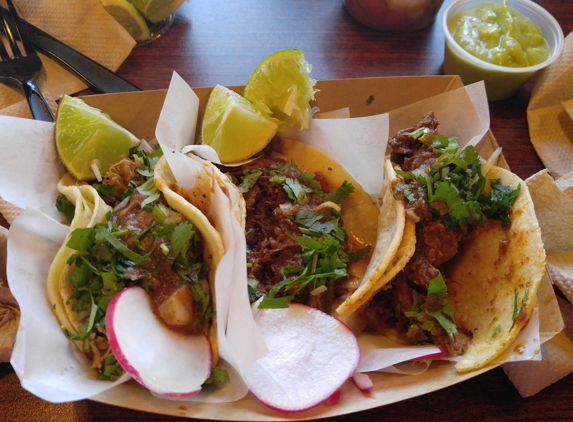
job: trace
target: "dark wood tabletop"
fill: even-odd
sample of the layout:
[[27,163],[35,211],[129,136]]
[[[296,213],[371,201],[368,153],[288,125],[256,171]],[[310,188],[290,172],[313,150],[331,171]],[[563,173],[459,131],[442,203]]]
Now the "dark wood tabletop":
[[[346,11],[341,0],[192,0],[184,3],[178,11],[173,25],[164,36],[148,45],[136,48],[118,70],[119,74],[146,90],[167,89],[173,71],[178,72],[191,86],[244,85],[259,62],[268,55],[280,49],[301,49],[313,67],[311,76],[318,80],[368,77],[442,75],[444,40],[440,26],[441,12],[433,24],[418,32],[397,34],[380,33],[360,25]],[[497,368],[462,383],[408,400],[358,413],[327,419],[332,421],[355,420],[365,421],[424,420],[573,420],[573,375],[569,375],[530,398],[522,398],[501,368]],[[63,404],[47,403],[23,390],[9,363],[1,363],[0,368],[0,421],[168,420],[173,418],[121,408],[88,400]],[[524,179],[544,168],[530,142],[525,115],[534,81],[529,81],[511,99],[490,103],[491,130],[501,146],[510,168]],[[569,0],[536,0],[558,20],[566,36],[573,30],[573,3]],[[452,1],[445,0],[444,7]]]

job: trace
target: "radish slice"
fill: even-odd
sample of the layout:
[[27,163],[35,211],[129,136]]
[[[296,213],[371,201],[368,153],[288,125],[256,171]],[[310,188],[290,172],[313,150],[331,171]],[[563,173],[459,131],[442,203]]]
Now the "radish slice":
[[211,344],[205,335],[184,335],[173,331],[164,326],[153,313],[148,295],[141,287],[134,286],[124,289],[111,300],[106,313],[106,327],[111,349],[121,366],[142,385],[155,393],[170,397],[184,397],[196,394],[201,390],[201,386],[210,375],[212,355]]
[[437,359],[443,357],[451,356],[450,355],[447,349],[444,345],[437,345],[436,347],[440,350],[439,352],[426,355],[411,359],[413,361],[419,361]]
[[352,378],[353,381],[357,388],[362,391],[368,391],[373,389],[374,385],[372,381],[368,375],[364,373],[356,372],[355,372]]
[[313,308],[299,304],[290,304],[289,308],[279,309],[259,309],[255,317],[256,322],[270,352],[251,366],[245,376],[246,383],[252,393],[263,403],[272,409],[284,412],[300,412],[316,406],[328,400],[353,374],[359,362],[360,352],[356,337],[347,326],[335,318]]

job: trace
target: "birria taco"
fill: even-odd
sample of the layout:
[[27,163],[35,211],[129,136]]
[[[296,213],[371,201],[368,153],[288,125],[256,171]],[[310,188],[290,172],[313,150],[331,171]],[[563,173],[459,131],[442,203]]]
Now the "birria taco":
[[79,183],[70,176],[64,177],[58,185],[58,209],[68,213],[71,223],[69,235],[53,261],[48,278],[48,293],[55,313],[66,333],[97,370],[97,379],[115,380],[123,371],[112,351],[104,322],[107,308],[113,297],[130,286],[141,286],[149,296],[153,313],[168,329],[184,336],[203,335],[208,337],[212,350],[212,366],[216,365],[218,356],[215,317],[214,277],[216,267],[224,252],[221,237],[203,213],[193,204],[194,198],[178,186],[160,150],[148,154],[140,150],[129,159],[123,159],[108,170],[102,182],[91,185]]
[[246,202],[245,230],[246,234],[249,289],[251,302],[261,299],[260,308],[286,307],[288,302],[304,303],[331,315],[347,292],[354,290],[361,279],[371,257],[371,251],[376,241],[377,208],[368,195],[341,166],[321,151],[302,143],[284,139],[280,139],[270,145],[261,156],[247,164],[237,167],[229,167],[222,169],[240,189]]
[[386,221],[387,226],[379,226],[379,240],[374,255],[379,257],[371,266],[372,277],[365,277],[359,287],[337,310],[343,314],[359,313],[367,319],[368,329],[385,335],[399,342],[407,344],[431,343],[444,345],[452,355],[462,356],[456,367],[460,372],[475,369],[490,363],[507,348],[527,323],[536,304],[536,293],[545,269],[545,254],[532,201],[525,183],[509,171],[481,161],[474,147],[459,148],[456,139],[443,136],[437,133],[438,120],[431,111],[415,125],[398,132],[389,142],[392,152],[386,163],[386,175],[380,219]]

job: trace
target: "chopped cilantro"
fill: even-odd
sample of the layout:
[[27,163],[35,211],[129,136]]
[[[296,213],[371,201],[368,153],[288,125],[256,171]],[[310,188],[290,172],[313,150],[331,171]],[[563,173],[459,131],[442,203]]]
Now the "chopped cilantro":
[[116,381],[123,372],[123,370],[121,366],[113,355],[110,355],[105,358],[102,366],[99,371],[97,375],[98,380]]
[[75,213],[75,205],[70,202],[65,195],[59,195],[56,199],[56,209],[66,217],[68,221],[72,221],[74,217]]
[[141,208],[143,208],[147,205],[155,201],[160,197],[161,193],[157,188],[154,183],[154,177],[149,177],[143,184],[136,188],[137,191],[143,195],[146,195],[147,197],[141,204]]
[[477,152],[474,147],[470,145],[461,150],[455,138],[448,138],[438,134],[426,127],[422,127],[406,135],[419,140],[431,149],[439,157],[438,161],[425,168],[406,172],[396,168],[397,173],[405,178],[405,182],[397,184],[394,189],[395,198],[415,201],[425,193],[434,218],[442,218],[447,226],[458,225],[463,231],[467,231],[469,221],[477,216],[479,222],[483,224],[483,217],[502,221],[503,227],[507,227],[510,222],[511,210],[513,203],[519,192],[519,188],[503,185],[497,180],[490,180],[491,191],[485,192],[486,180],[482,173],[482,163]]
[[349,258],[354,261],[358,261],[358,260],[366,258],[370,253],[372,249],[372,245],[367,245],[367,246],[361,249],[356,251],[349,254]]
[[431,296],[435,296],[439,300],[440,308],[436,310],[425,309],[425,312],[436,319],[449,335],[450,339],[453,339],[453,334],[459,333],[454,321],[453,307],[447,302],[447,286],[440,272],[438,276],[431,280],[428,287],[428,295],[426,303]]
[[94,184],[93,186],[94,188],[102,198],[107,199],[113,199],[118,193],[118,187],[116,186],[107,185],[102,183],[103,184]]
[[366,102],[368,105],[372,104],[373,100],[374,102],[374,97],[375,96],[371,95],[367,98]]
[[492,338],[497,336],[501,331],[502,329],[501,324],[498,324],[495,329],[492,335]]
[[87,251],[93,244],[95,237],[95,228],[77,228],[71,233],[66,246],[72,249],[79,251]]
[[239,190],[244,194],[248,192],[256,183],[259,178],[262,174],[262,170],[258,169],[245,169],[243,173],[244,175],[241,182],[238,186]]
[[325,195],[325,200],[334,202],[340,205],[348,196],[354,192],[354,186],[345,180],[340,187],[336,189],[336,190],[329,194]]
[[524,315],[526,310],[526,304],[527,306],[529,292],[527,286],[524,290],[524,295],[520,306],[519,303],[519,296],[518,289],[516,286],[514,289],[514,307],[512,317],[513,322],[512,329],[515,324],[516,320]]
[[189,222],[184,220],[184,222],[176,226],[173,231],[171,235],[171,248],[174,256],[185,255],[191,244],[193,238],[196,234],[195,227]]
[[308,192],[312,191],[303,185],[296,179],[286,178],[284,183],[283,188],[289,197],[293,202],[297,204],[304,205],[308,203],[307,191]]
[[101,224],[95,226],[96,235],[104,239],[112,245],[116,249],[125,256],[137,264],[143,264],[145,256],[140,255],[130,249],[115,236],[110,232],[108,228]]

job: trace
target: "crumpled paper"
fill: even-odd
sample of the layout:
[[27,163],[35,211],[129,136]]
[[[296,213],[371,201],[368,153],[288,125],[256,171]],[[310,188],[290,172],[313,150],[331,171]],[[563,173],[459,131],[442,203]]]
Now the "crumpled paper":
[[7,230],[0,226],[0,362],[6,362],[10,360],[11,355],[20,318],[20,312],[16,301],[8,288],[6,281],[6,259],[7,237]]
[[564,46],[561,56],[553,63],[537,75],[527,112],[528,123],[531,141],[541,160],[552,176],[557,179],[573,170],[573,36],[572,32],[564,39]]
[[[547,275],[566,297],[573,303],[573,227],[570,223],[573,217],[573,172],[555,181],[546,169],[526,179],[533,200],[546,252]],[[554,326],[559,324],[558,318],[562,318],[563,330],[540,346],[542,360],[535,362],[515,362],[504,364],[502,367],[519,392],[524,398],[533,395],[567,375],[573,371],[573,305],[558,297],[559,309],[548,310],[541,320],[547,323],[554,319]]]
[[[100,0],[14,0],[20,16],[29,22],[113,71],[117,70],[131,52],[136,43],[127,32],[102,6]],[[43,71],[35,78],[41,90],[53,109],[54,101],[63,94],[72,94],[87,88],[85,83],[58,62],[39,53],[43,66]],[[28,108],[21,89],[0,83],[0,115],[22,115],[13,108]],[[7,7],[4,0],[0,0],[0,6]],[[28,112],[27,117],[32,117]]]
[[522,397],[529,397],[536,394],[544,388],[556,382],[562,378],[573,372],[573,307],[564,300],[558,297],[558,300],[565,323],[565,329],[548,342],[541,345],[541,353],[543,357],[542,361],[527,362],[525,367],[523,362],[513,362],[505,364],[501,367],[517,389]]

